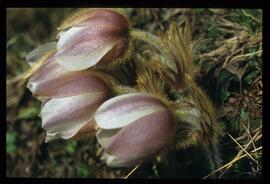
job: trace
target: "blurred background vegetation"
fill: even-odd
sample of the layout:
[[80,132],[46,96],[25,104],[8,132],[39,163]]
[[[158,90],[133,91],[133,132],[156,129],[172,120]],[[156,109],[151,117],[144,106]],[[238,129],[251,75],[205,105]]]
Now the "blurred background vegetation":
[[[199,83],[212,99],[216,107],[218,120],[224,131],[220,144],[221,154],[224,166],[217,171],[219,178],[260,178],[262,169],[262,68],[262,11],[254,9],[185,9],[163,8],[143,9],[128,8],[127,11],[134,26],[150,32],[156,35],[167,29],[170,23],[174,20],[180,27],[187,16],[193,27],[193,35],[195,39],[200,39],[194,61],[200,70],[198,78]],[[32,96],[30,92],[26,89],[24,81],[16,81],[16,77],[29,69],[25,59],[26,54],[35,48],[47,42],[56,40],[57,33],[56,29],[65,17],[77,9],[69,8],[25,8],[21,9],[11,8],[7,10],[6,42],[7,86],[7,102],[6,107],[7,111],[6,150],[7,165],[6,172],[7,177],[66,177],[117,178],[126,176],[133,168],[119,169],[111,169],[99,160],[101,149],[97,144],[95,139],[90,139],[86,141],[66,141],[60,140],[44,144],[45,132],[41,127],[41,120],[39,116],[40,108],[40,102]],[[171,153],[167,156],[175,166],[169,165],[162,165],[154,168],[152,163],[145,163],[131,174],[130,178],[204,178],[208,173],[201,175],[196,173],[197,166],[190,170],[184,169],[197,160],[192,158],[188,163],[183,157],[187,155],[192,155],[189,148],[181,152]],[[135,43],[140,46],[137,51],[143,55],[147,54],[148,46],[142,43]]]

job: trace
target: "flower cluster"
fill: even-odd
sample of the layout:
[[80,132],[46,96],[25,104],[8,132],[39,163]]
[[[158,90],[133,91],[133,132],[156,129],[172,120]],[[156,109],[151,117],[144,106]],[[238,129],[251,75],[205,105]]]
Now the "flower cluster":
[[[212,146],[216,144],[220,130],[215,118],[214,108],[207,96],[198,86],[194,80],[196,69],[192,60],[194,46],[192,42],[187,20],[184,29],[179,29],[174,23],[162,37],[157,37],[149,33],[133,28],[123,10],[107,9],[88,9],[80,11],[69,18],[58,28],[59,32],[57,41],[46,44],[34,50],[28,54],[26,59],[34,71],[28,81],[28,87],[35,97],[42,101],[41,115],[42,121],[42,127],[47,131],[46,142],[61,138],[66,139],[83,139],[90,136],[95,136],[105,151],[103,157],[109,167],[125,167],[139,164],[158,155],[171,148],[182,148],[190,145],[201,144]],[[150,44],[155,50],[149,61],[142,60],[138,61],[132,59],[136,48],[132,48],[135,40],[141,40]],[[134,85],[123,84],[119,78],[130,79],[126,73],[136,73]],[[129,68],[125,65],[131,62],[138,68]]]

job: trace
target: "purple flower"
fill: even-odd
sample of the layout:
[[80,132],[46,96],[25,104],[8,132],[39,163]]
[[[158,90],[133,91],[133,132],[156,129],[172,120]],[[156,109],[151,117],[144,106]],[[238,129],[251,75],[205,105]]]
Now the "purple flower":
[[112,61],[121,57],[125,57],[125,54],[129,47],[128,33],[130,26],[128,20],[124,16],[117,12],[110,9],[90,9],[72,17],[65,22],[63,24],[60,28],[61,31],[59,35],[59,39],[57,45],[57,51],[56,58],[58,63],[68,70],[74,71],[86,69],[95,65],[98,63],[104,64]]
[[127,94],[115,97],[110,99],[101,105],[95,114],[95,120],[97,124],[101,129],[98,131],[96,136],[99,142],[105,149],[106,154],[105,155],[107,165],[114,167],[130,166],[133,165],[138,164],[154,156],[164,149],[169,142],[174,132],[175,127],[170,113],[164,104],[157,98],[148,94],[142,93],[135,93],[131,94]]
[[[43,59],[44,60],[42,65],[31,77],[28,82],[28,87],[35,97],[43,101],[41,112],[42,126],[47,132],[46,142],[59,138],[68,139],[73,137],[77,137],[93,134],[95,127],[94,117],[93,116],[98,107],[109,97],[109,89],[106,83],[100,78],[98,74],[92,71],[81,71],[73,72],[65,70],[62,66],[57,63],[55,59],[55,52],[48,52],[49,54],[42,55],[35,57],[31,57],[38,60]],[[37,53],[43,49],[46,45],[33,51],[32,53]],[[87,131],[83,130],[87,128]]]

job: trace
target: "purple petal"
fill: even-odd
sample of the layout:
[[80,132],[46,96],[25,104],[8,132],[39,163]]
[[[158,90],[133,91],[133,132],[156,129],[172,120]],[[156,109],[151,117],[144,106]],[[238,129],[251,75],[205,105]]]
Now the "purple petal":
[[96,137],[100,145],[104,147],[108,147],[108,146],[115,137],[116,134],[118,134],[116,133],[120,131],[120,129],[110,129],[112,130],[99,129],[96,134]]
[[168,110],[164,110],[144,117],[125,127],[120,130],[112,141],[107,148],[106,151],[110,156],[107,161],[107,165],[114,167],[135,165],[156,154],[164,148],[168,144],[170,139],[173,135],[174,131],[174,125],[171,118],[170,114]]
[[[112,11],[107,12],[107,9],[105,15],[101,16],[96,16],[94,15],[82,22],[77,24],[66,31],[62,31],[59,35],[60,36],[59,40],[57,44],[57,55],[56,53],[57,62],[68,70],[72,71],[83,70],[95,65],[108,53],[113,49],[115,53],[114,53],[112,58],[108,58],[110,61],[116,57],[122,54],[127,49],[128,45],[128,24],[124,18],[119,14]],[[93,12],[98,14],[101,12],[98,10]],[[112,14],[112,17],[107,15]]]
[[29,82],[35,82],[44,80],[48,80],[54,78],[55,78],[62,75],[62,74],[67,73],[67,70],[66,70],[58,64],[55,61],[55,53],[52,53],[44,62],[42,66],[33,74],[29,80]]
[[165,107],[160,100],[154,97],[144,93],[136,93],[132,94],[127,94],[115,97],[110,99],[101,105],[95,114],[95,120],[100,128],[105,129],[109,129],[120,128],[132,123],[141,118],[145,116],[156,112],[163,111]]
[[[53,69],[49,71],[43,76],[41,76],[44,72],[40,72],[40,76],[38,77],[40,80],[34,81],[36,80],[31,80],[28,85],[34,95],[40,97],[65,97],[77,95],[89,92],[102,92],[106,93],[108,92],[108,88],[104,81],[98,77],[92,72],[88,71],[73,72],[63,73],[62,75],[58,76],[57,75],[62,72],[58,72],[60,73],[54,75],[53,71],[54,72],[55,72],[59,71],[57,69]],[[51,75],[55,76],[53,79]],[[51,76],[46,76],[49,74]],[[42,77],[43,80],[41,80]]]
[[129,23],[127,19],[122,15],[117,12],[110,9],[94,9],[96,10],[92,10],[89,14],[88,13],[89,17],[77,25],[92,25],[92,21],[94,18],[98,18],[104,20],[106,20],[106,24],[108,24],[117,25],[117,26],[122,28],[123,29],[128,29],[129,25]]
[[88,123],[93,121],[93,115],[96,110],[101,103],[107,98],[107,94],[102,92],[91,92],[75,96],[62,98],[54,98],[47,101],[43,106],[41,112],[42,122],[42,126],[47,132],[46,142],[54,139],[61,138],[67,139],[72,137],[84,126]]
[[101,9],[95,8],[97,9],[91,9],[87,11],[83,11],[76,16],[71,19],[67,20],[61,28],[60,26],[60,30],[64,30],[71,27],[72,26],[87,26],[92,24],[92,20],[96,18],[103,19],[104,21],[105,19],[107,24],[113,24],[118,26],[119,27],[125,28],[129,27],[129,23],[127,19],[122,15],[115,11],[111,9]]
[[112,49],[123,40],[117,35],[106,34],[102,34],[102,32],[95,34],[90,32],[93,28],[89,27],[79,28],[72,27],[60,37],[58,44],[58,51],[56,57],[58,63],[68,70],[73,71],[86,69],[96,64]]
[[42,57],[47,53],[50,51],[52,51],[56,49],[56,44],[58,43],[54,42],[50,42],[50,43],[45,44],[35,49],[28,54],[27,53],[26,60],[29,64],[31,66],[35,63]]

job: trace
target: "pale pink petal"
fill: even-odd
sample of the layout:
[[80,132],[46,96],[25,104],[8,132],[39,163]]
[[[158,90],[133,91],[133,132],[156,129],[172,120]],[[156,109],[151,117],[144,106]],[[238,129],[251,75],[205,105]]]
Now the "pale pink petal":
[[43,106],[41,112],[42,122],[42,126],[47,132],[46,142],[59,138],[67,139],[72,137],[85,125],[93,120],[93,114],[101,103],[107,98],[107,94],[102,92],[91,92],[75,96],[62,98],[54,98],[47,101]]
[[[72,50],[78,53],[72,53],[69,49],[65,49],[62,54],[57,56],[57,62],[61,65],[66,69],[70,71],[74,71],[83,70],[95,65],[116,45],[119,43],[119,40],[113,40],[92,50],[86,51],[85,52],[85,48],[87,48],[91,46],[90,44],[81,45]],[[67,53],[71,53],[74,55],[70,55]]]
[[[47,73],[43,78],[43,80],[31,81],[28,85],[32,92],[34,96],[45,97],[65,97],[77,95],[82,94],[88,92],[100,92],[98,91],[107,92],[108,88],[104,81],[89,71],[81,71],[79,72],[71,72],[65,73],[59,76],[55,76],[55,78],[47,77],[46,78]],[[52,70],[48,72],[49,73],[53,72],[52,71]]]
[[67,69],[72,71],[81,70],[88,68],[96,64],[115,46],[122,41],[120,35],[118,34],[119,28],[115,27],[109,32],[105,29],[94,29],[94,27],[73,27],[61,34],[60,38],[57,45],[57,52],[56,57],[58,63]]
[[56,53],[57,62],[67,69],[72,71],[81,70],[88,68],[95,65],[109,52],[116,47],[117,49],[115,54],[108,60],[113,60],[114,55],[116,57],[122,54],[127,48],[128,43],[127,38],[128,31],[127,26],[125,27],[118,26],[117,23],[112,22],[112,18],[106,17],[96,17],[92,17],[79,24],[78,23],[76,27],[72,27],[66,31],[60,32],[59,36],[59,40],[57,44],[57,55]]
[[47,57],[43,62],[41,66],[36,70],[29,80],[30,81],[32,82],[35,81],[47,80],[48,79],[54,78],[68,72],[67,70],[66,70],[58,64],[55,60],[55,52],[54,52],[47,56]]
[[[29,89],[33,94],[33,95],[38,97],[37,95],[40,90],[40,87],[42,87],[42,83],[50,83],[51,80],[54,80],[58,78],[67,72],[65,69],[58,64],[57,64],[53,58],[54,57],[50,57],[48,60],[44,61],[44,64],[30,77],[28,81],[27,86]],[[52,82],[51,85],[55,90],[56,88],[56,87]]]
[[88,14],[88,18],[87,18],[83,21],[77,24],[73,25],[74,26],[78,26],[85,25],[85,26],[89,25],[93,25],[93,19],[106,20],[106,24],[111,24],[119,26],[117,27],[126,28],[126,30],[129,26],[128,20],[122,15],[117,12],[113,10],[107,9],[97,9],[90,11]]
[[173,135],[174,131],[174,125],[171,118],[169,111],[165,109],[165,110],[148,115],[121,129],[114,137],[114,138],[106,149],[106,151],[110,156],[107,161],[107,164],[112,167],[128,166],[138,164],[156,154],[164,148],[169,142]]
[[65,31],[61,31],[58,36],[59,38],[57,45],[57,50],[59,50],[74,44],[78,44],[79,42],[86,41],[90,41],[99,39],[103,39],[108,40],[113,37],[126,38],[128,33],[127,34],[128,29],[119,26],[113,22],[107,19],[109,18],[104,19],[103,17],[93,17],[86,22],[80,23],[80,26],[72,27],[69,29]]
[[[74,19],[68,23],[64,26],[64,30],[71,27],[72,26],[84,26],[93,25],[93,19],[99,19],[106,20],[106,24],[113,24],[117,26],[122,28],[126,28],[129,27],[129,23],[127,19],[121,14],[111,9],[104,9],[101,8],[97,9],[92,9],[80,14],[76,19]],[[63,31],[63,26],[62,29]]]
[[72,38],[76,37],[76,35],[77,35],[84,30],[85,30],[85,27],[72,27],[66,31],[64,31],[60,32],[58,36],[59,38],[58,42],[57,43],[57,50],[59,50],[63,48]]
[[96,137],[100,145],[104,147],[108,147],[108,146],[114,138],[116,134],[116,133],[120,131],[120,129],[110,129],[112,130],[99,129],[96,134]]
[[97,123],[97,125],[103,129],[109,129],[120,128],[125,126],[147,115],[164,110],[165,106],[161,103],[159,99],[144,93],[137,93],[133,94],[127,94],[115,97],[110,99],[102,104],[99,108],[95,114],[95,120]]
[[54,42],[52,42],[42,45],[39,47],[35,49],[26,55],[26,60],[29,64],[31,67],[35,63],[48,52],[56,49],[56,44],[58,43]]

